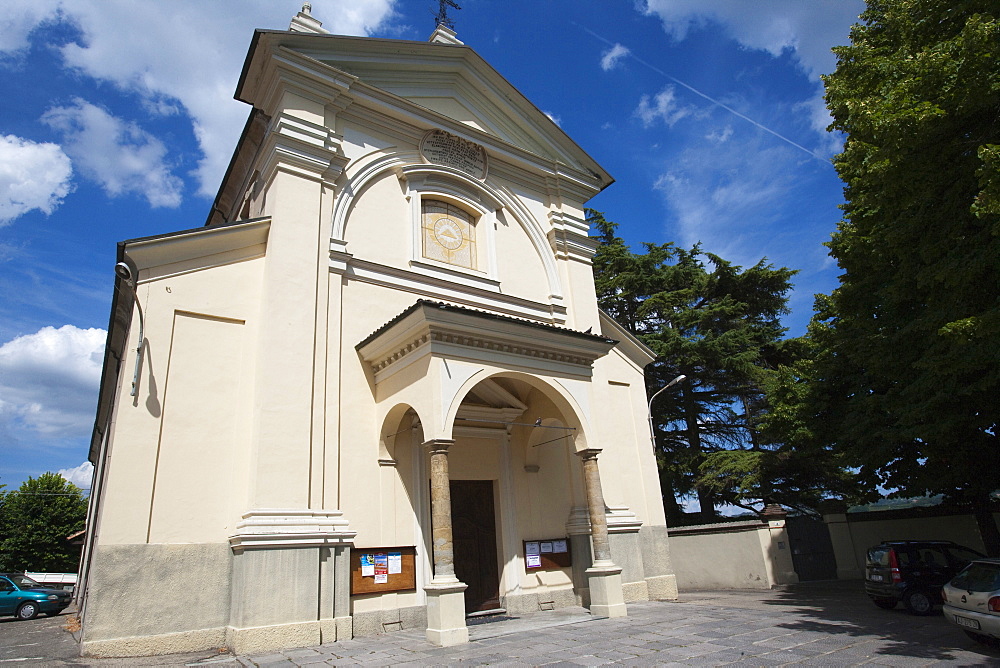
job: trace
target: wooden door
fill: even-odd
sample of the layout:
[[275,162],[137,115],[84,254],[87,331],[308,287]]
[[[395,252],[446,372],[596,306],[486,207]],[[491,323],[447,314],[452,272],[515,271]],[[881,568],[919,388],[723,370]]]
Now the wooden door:
[[496,609],[500,608],[496,523],[494,511],[493,481],[464,480],[451,480],[450,484],[453,530],[455,572],[458,579],[468,585],[465,595],[466,613]]

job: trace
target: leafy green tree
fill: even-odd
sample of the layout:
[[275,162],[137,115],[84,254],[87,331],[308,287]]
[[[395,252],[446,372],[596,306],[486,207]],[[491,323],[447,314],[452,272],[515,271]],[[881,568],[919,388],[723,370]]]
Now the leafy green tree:
[[30,478],[22,484],[18,490],[5,493],[0,502],[0,571],[75,572],[78,566],[81,549],[68,543],[67,536],[83,529],[87,510],[87,502],[80,489],[55,473],[46,473],[36,478]]
[[801,409],[817,436],[836,441],[873,487],[877,483],[901,495],[942,494],[971,506],[989,553],[1000,555],[1000,534],[991,513],[990,494],[998,488],[996,473],[1000,468],[1000,433],[997,429],[1000,380],[1000,24],[997,0],[872,0],[851,32],[851,45],[837,48],[838,69],[825,78],[827,103],[834,119],[832,127],[846,133],[846,145],[834,163],[845,184],[845,216],[828,247],[843,271],[839,288],[819,301],[812,334],[820,352],[810,373],[813,389]]
[[666,512],[673,523],[682,517],[675,497],[697,493],[703,521],[713,518],[717,504],[729,503],[753,510],[769,503],[782,503],[795,507],[812,507],[833,486],[840,488],[842,468],[825,468],[812,458],[799,456],[770,432],[761,434],[758,423],[767,410],[766,388],[779,365],[793,361],[804,348],[798,341],[784,341],[779,317],[784,313],[793,270],[773,267],[764,260],[745,270],[696,246],[688,251],[669,244],[644,244],[645,253],[633,253],[616,233],[616,226],[599,212],[588,210],[588,218],[601,243],[593,260],[599,305],[657,353],[658,359],[646,369],[649,395],[677,376],[686,375],[676,390],[660,394],[653,406],[657,451]]

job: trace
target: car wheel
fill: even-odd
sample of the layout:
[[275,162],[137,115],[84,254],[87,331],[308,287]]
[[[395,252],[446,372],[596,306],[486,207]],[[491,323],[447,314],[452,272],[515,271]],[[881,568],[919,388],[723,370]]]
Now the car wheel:
[[918,590],[912,590],[905,594],[903,600],[904,605],[909,612],[914,615],[923,616],[931,614],[934,608],[933,602],[929,595],[926,591]]
[[30,620],[36,618],[39,612],[38,604],[30,601],[22,604],[17,608],[16,615],[19,620]]
[[989,636],[979,633],[967,630],[963,632],[970,638],[978,643],[989,646],[996,647],[998,644],[997,640]]
[[883,609],[890,610],[895,608],[898,602],[895,598],[882,597],[872,598],[873,603],[878,607]]

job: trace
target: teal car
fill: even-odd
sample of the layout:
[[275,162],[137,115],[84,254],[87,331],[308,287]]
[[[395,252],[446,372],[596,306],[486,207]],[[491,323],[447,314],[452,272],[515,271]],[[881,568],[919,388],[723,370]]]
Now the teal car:
[[71,593],[61,590],[48,588],[21,574],[10,574],[0,573],[0,615],[13,615],[22,620],[29,620],[35,618],[40,612],[51,616],[59,613],[71,603]]

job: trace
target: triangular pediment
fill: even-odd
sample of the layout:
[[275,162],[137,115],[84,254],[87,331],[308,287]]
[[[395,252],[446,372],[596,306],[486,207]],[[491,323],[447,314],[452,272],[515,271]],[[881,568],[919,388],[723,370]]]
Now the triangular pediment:
[[249,102],[245,95],[246,76],[263,44],[270,53],[288,50],[348,76],[357,83],[388,94],[402,105],[416,105],[547,160],[563,164],[596,177],[603,188],[612,181],[611,177],[556,124],[526,98],[472,49],[467,45],[268,31],[258,31],[236,96]]

